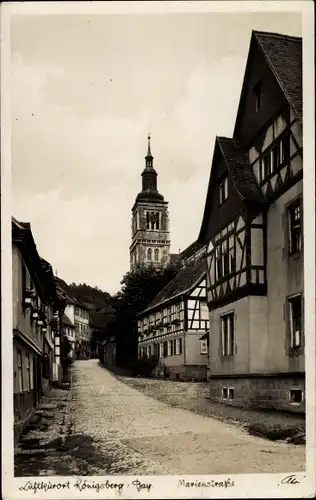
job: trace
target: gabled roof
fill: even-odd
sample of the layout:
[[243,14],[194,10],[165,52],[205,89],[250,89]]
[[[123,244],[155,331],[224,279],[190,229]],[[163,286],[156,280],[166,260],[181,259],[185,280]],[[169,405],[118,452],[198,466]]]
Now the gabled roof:
[[219,151],[227,167],[228,174],[235,189],[242,201],[250,203],[255,203],[264,204],[266,200],[255,177],[254,173],[249,162],[248,156],[244,152],[240,143],[235,139],[223,137],[216,137],[212,163],[209,182],[204,212],[198,241],[203,243],[205,231],[207,230],[209,218],[209,214],[212,207],[213,195],[217,183],[216,160]]
[[69,287],[66,282],[59,277],[55,276],[55,281],[57,286],[60,290],[64,294],[66,299],[68,303],[73,304],[75,304],[76,300],[72,293],[71,289]]
[[63,322],[64,324],[73,328],[75,328],[75,326],[68,316],[64,313],[63,316]]
[[45,260],[40,257],[33,236],[30,223],[17,221],[14,217],[11,218],[12,242],[19,247],[25,263],[31,275],[37,291],[44,302],[52,304],[55,307],[61,307],[60,298],[57,293],[51,265]]
[[266,200],[260,188],[249,162],[248,156],[244,152],[240,143],[234,139],[223,137],[217,137],[216,139],[229,173],[234,186],[239,195],[245,200],[251,202],[262,202]]
[[240,110],[242,110],[244,101],[246,94],[246,83],[248,76],[251,57],[255,46],[259,46],[271,70],[285,97],[298,118],[302,123],[302,38],[274,33],[253,31],[252,34],[240,100],[238,109],[237,118],[233,135],[235,136],[239,123]]
[[192,243],[185,249],[180,253],[180,259],[183,260],[189,259],[191,257],[196,253],[203,248],[204,245],[197,240]]
[[189,293],[203,278],[206,272],[206,258],[202,257],[201,259],[181,269],[176,275],[173,280],[166,285],[156,296],[145,311],[139,314],[141,316],[153,309],[159,308],[160,305],[167,303],[174,299],[180,295]]

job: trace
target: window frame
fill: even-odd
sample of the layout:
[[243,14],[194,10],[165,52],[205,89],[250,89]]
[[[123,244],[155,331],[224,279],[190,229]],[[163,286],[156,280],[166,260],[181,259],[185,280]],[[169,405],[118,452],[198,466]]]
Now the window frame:
[[[288,297],[289,316],[290,338],[290,349],[300,349],[303,344],[303,319],[304,321],[303,312],[303,304],[302,302],[303,298],[301,293]],[[294,313],[293,305],[296,301],[300,306],[300,321],[299,319],[300,329],[298,330],[294,330],[294,322],[293,311]],[[296,341],[296,336],[298,332],[299,342]]]
[[[228,312],[220,316],[221,326],[221,356],[226,357],[233,356],[235,353],[235,312]],[[225,330],[225,324],[227,321],[227,330]]]
[[[302,207],[301,200],[300,198],[289,205],[288,205],[287,209],[288,231],[288,252],[290,256],[293,255],[300,254],[302,251],[302,245],[303,241],[302,234]],[[298,209],[299,218],[298,219],[298,223],[295,223],[295,211]],[[297,233],[298,231],[298,236],[298,241],[296,241]],[[294,247],[294,241],[296,242]],[[297,228],[298,226],[298,230],[297,232]]]
[[224,202],[228,199],[228,174],[224,174],[226,175],[222,177],[219,182],[218,193],[219,191],[219,205],[222,206]]
[[[208,355],[208,343],[207,339],[202,339],[204,340],[200,340],[200,354],[203,355]],[[203,347],[204,345],[204,349],[203,351]]]
[[[298,406],[304,403],[304,392],[301,388],[297,387],[293,387],[289,389],[289,401],[291,405],[295,405]],[[301,401],[297,401],[293,400],[292,396],[293,395],[291,394],[295,392],[300,392],[301,396]]]

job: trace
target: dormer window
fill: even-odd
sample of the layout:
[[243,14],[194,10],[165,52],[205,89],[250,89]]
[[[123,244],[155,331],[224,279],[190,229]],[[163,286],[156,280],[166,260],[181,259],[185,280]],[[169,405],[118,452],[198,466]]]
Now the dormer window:
[[255,97],[256,111],[257,113],[262,107],[262,86],[261,82],[258,82],[253,89],[254,97]]
[[219,204],[221,205],[228,197],[228,178],[227,176],[223,178],[219,185]]

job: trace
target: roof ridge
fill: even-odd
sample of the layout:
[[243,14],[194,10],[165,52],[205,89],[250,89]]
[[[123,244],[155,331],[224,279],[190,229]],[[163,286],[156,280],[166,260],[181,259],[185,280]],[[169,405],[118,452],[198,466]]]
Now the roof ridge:
[[174,277],[162,290],[158,293],[147,307],[147,308],[139,313],[139,315],[144,315],[142,314],[147,313],[151,310],[164,304],[169,302],[182,295],[187,293],[196,286],[200,279],[202,279],[201,275],[205,272],[205,268],[200,274],[198,278],[192,283],[190,285],[179,291],[170,297],[163,298],[156,303],[154,302],[159,295],[161,294],[178,278],[180,274],[183,274],[187,272],[189,268],[193,268],[197,269],[203,261],[203,268],[206,264],[206,257],[204,256],[194,263],[190,263],[186,266],[181,268]]
[[271,37],[275,38],[279,38],[286,39],[298,42],[302,42],[302,37],[298,37],[298,36],[282,34],[282,33],[269,32],[257,30],[253,30],[253,32],[255,35]]

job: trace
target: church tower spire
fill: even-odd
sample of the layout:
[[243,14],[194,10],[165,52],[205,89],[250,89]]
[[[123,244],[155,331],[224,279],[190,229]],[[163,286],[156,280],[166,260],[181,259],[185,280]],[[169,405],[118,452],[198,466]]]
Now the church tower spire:
[[150,158],[153,159],[151,152],[150,142],[151,138],[150,133],[148,135],[148,149],[146,158]]
[[143,193],[146,193],[147,197],[151,195],[158,199],[159,197],[163,202],[163,196],[158,193],[157,188],[157,177],[158,175],[156,171],[153,166],[153,157],[151,151],[151,144],[150,142],[151,138],[148,134],[148,147],[147,154],[145,157],[145,168],[142,173],[142,192],[139,196]]
[[168,263],[169,259],[170,240],[169,235],[168,202],[164,201],[164,197],[158,192],[157,185],[157,178],[158,174],[153,165],[153,156],[151,152],[151,137],[148,133],[148,142],[147,153],[145,157],[145,167],[141,174],[142,180],[142,190],[137,196],[132,211],[132,244],[130,248],[130,254],[131,270],[138,264],[145,263],[151,263],[159,267],[164,266]]

